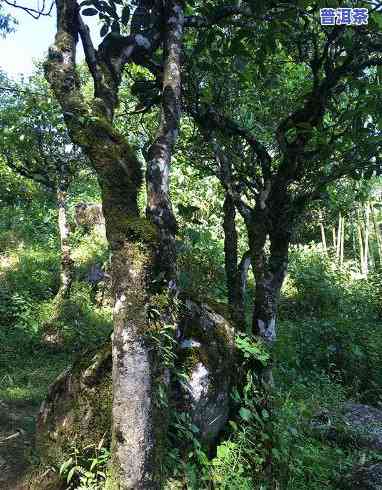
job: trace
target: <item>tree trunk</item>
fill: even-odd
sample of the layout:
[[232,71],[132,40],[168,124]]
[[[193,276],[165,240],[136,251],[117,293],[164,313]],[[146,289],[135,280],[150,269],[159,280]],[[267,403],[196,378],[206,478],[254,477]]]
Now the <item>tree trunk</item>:
[[379,264],[380,267],[382,267],[382,247],[380,231],[378,225],[374,206],[372,204],[371,207],[371,212],[374,230],[375,236],[376,236],[377,248],[377,252]]
[[359,247],[360,267],[361,274],[363,275],[365,274],[364,265],[364,249],[363,244],[362,231],[360,222],[358,222],[357,227],[358,237]]
[[[144,219],[139,217],[129,209],[123,210],[104,195],[104,209],[107,233],[112,253],[112,264],[111,268],[115,300],[114,315],[114,328],[112,348],[113,362],[113,422],[112,431],[113,479],[121,490],[135,489],[160,488],[158,445],[161,438],[158,422],[157,408],[154,403],[156,370],[155,359],[146,334],[150,331],[150,323],[147,315],[157,245],[154,228]],[[124,237],[133,237],[128,240]]]
[[242,331],[246,331],[245,306],[245,294],[247,286],[248,274],[249,268],[251,264],[251,257],[250,250],[244,253],[242,258],[239,264],[238,269],[236,281],[237,285],[237,292],[236,297],[235,310],[236,320],[237,324]]
[[341,241],[342,222],[342,216],[340,212],[339,214],[338,227],[336,245],[337,243],[336,252],[336,257],[338,262],[340,261],[340,257]]
[[[114,298],[114,329],[112,346],[113,360],[112,455],[111,473],[112,487],[120,490],[161,488],[161,460],[164,450],[162,443],[167,430],[163,410],[157,405],[158,395],[156,390],[166,383],[165,375],[158,363],[157,350],[150,340],[152,328],[157,332],[161,330],[163,314],[156,318],[158,295],[167,292],[162,286],[169,286],[176,275],[174,240],[175,228],[171,216],[171,207],[168,196],[168,174],[172,148],[177,136],[180,113],[180,46],[182,38],[183,12],[181,4],[174,0],[165,3],[163,20],[165,24],[164,49],[163,97],[161,123],[156,139],[149,153],[148,172],[148,220],[139,216],[138,195],[142,182],[141,166],[130,146],[113,126],[113,114],[118,101],[118,86],[120,78],[115,72],[119,60],[103,59],[107,51],[95,52],[86,28],[78,16],[78,3],[74,0],[56,0],[57,12],[57,34],[45,65],[46,76],[61,107],[73,142],[82,148],[95,169],[102,192],[102,203],[107,237],[112,254],[111,271]],[[80,33],[86,55],[86,60],[94,80],[95,96],[89,103],[82,96],[75,62],[78,33]]]
[[367,202],[365,205],[365,230],[364,251],[364,269],[366,277],[367,277],[369,270],[369,241],[370,225],[370,221],[369,206]]
[[[293,223],[289,213],[288,197],[284,187],[276,188],[276,185],[268,199],[269,205],[265,204],[261,194],[252,213],[246,221],[250,247],[253,271],[255,279],[255,292],[253,316],[253,330],[271,349],[276,339],[276,323],[278,304],[282,285],[287,271],[289,242],[290,244]],[[265,386],[272,387],[273,382],[271,362],[260,375]],[[270,250],[268,255],[265,249],[268,235],[270,243]]]
[[56,194],[57,196],[58,218],[58,222],[60,241],[61,259],[60,282],[59,290],[57,294],[56,299],[60,301],[65,298],[68,297],[73,280],[74,272],[74,263],[71,257],[69,238],[69,227],[67,215],[67,193],[69,185],[69,177],[66,166],[63,162],[58,169],[58,181]]
[[344,258],[344,243],[345,225],[345,217],[342,217],[341,226],[342,230],[341,231],[341,235],[340,254],[340,264],[341,268],[343,266]]
[[148,204],[146,212],[149,219],[157,228],[159,236],[159,247],[157,253],[157,261],[158,273],[162,280],[158,280],[158,284],[177,292],[177,280],[175,235],[177,227],[169,195],[169,178],[171,158],[174,145],[177,139],[181,114],[181,50],[183,34],[184,15],[182,4],[179,0],[171,0],[166,3],[165,11],[166,23],[166,31],[164,45],[164,61],[161,118],[156,137],[148,152],[148,158],[146,179]]
[[326,256],[327,252],[327,246],[326,241],[325,230],[323,225],[321,221],[320,223],[321,236],[322,242],[322,246],[323,252]]
[[334,226],[332,229],[332,232],[333,244],[333,248],[335,251],[337,246],[336,242],[337,244],[336,237],[336,231]]
[[146,336],[150,327],[148,305],[153,278],[153,269],[155,261],[155,251],[158,245],[157,234],[153,225],[139,215],[137,198],[142,183],[141,166],[125,139],[112,127],[113,102],[117,97],[97,101],[91,106],[82,98],[75,66],[76,25],[77,2],[57,2],[58,32],[55,45],[51,48],[45,67],[46,76],[62,108],[72,141],[81,147],[96,170],[102,193],[102,202],[107,236],[112,255],[111,275],[115,300],[113,345],[112,476],[116,488],[121,490],[151,488],[159,488],[159,472],[161,467],[157,450],[161,429],[158,410],[154,402],[154,379],[157,373],[153,350]]
[[232,317],[235,321],[236,312],[237,294],[238,255],[238,239],[235,220],[236,214],[235,204],[231,196],[227,192],[226,194],[223,206],[224,218],[223,222],[224,238],[225,266],[227,290],[228,294],[228,303],[230,307]]

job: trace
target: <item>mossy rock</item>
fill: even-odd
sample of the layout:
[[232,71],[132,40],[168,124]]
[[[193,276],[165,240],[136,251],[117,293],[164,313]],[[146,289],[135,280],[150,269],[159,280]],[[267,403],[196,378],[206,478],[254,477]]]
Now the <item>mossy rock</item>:
[[[46,473],[47,469],[52,468],[58,470],[61,464],[69,459],[74,449],[84,453],[99,445],[102,440],[107,447],[109,443],[109,438],[111,422],[112,386],[111,370],[112,366],[111,344],[109,343],[99,350],[83,355],[73,366],[62,373],[51,386],[47,397],[41,406],[37,421],[36,448],[39,459],[39,465],[42,469],[39,475],[34,475],[28,488],[43,490],[61,490],[61,484],[57,474],[51,471]],[[47,475],[41,481],[41,473]]]
[[[111,418],[112,410],[112,362],[111,343],[109,342],[99,350],[82,356],[53,383],[39,413],[37,425],[36,448],[39,459],[39,471],[34,480],[38,484],[32,484],[27,488],[32,490],[61,490],[61,483],[57,471],[62,463],[70,458],[74,447],[81,452],[89,451],[89,447],[99,446],[101,439],[107,447],[110,443]],[[179,322],[177,327],[179,344],[178,355],[178,366],[190,377],[187,384],[174,383],[172,396],[175,402],[190,414],[192,421],[198,428],[201,443],[205,446],[211,446],[228,420],[229,398],[235,353],[234,331],[228,322],[208,305],[185,299],[182,304]],[[45,472],[50,477],[45,480],[40,477]],[[56,469],[56,473],[47,470],[51,468]],[[188,343],[194,344],[192,348],[188,348]]]
[[382,451],[382,410],[366,405],[346,402],[335,412],[322,412],[316,415],[311,422],[311,427],[314,433],[323,438],[342,445],[348,445],[380,452]]
[[236,352],[235,348],[234,331],[229,322],[208,305],[189,300],[184,300],[183,307],[179,328],[180,333],[178,359],[179,368],[188,374],[188,382],[180,382],[181,395],[179,398],[183,407],[190,413],[192,422],[199,430],[198,437],[203,445],[208,448],[213,444],[228,420],[229,410],[229,399],[232,381],[233,368]]

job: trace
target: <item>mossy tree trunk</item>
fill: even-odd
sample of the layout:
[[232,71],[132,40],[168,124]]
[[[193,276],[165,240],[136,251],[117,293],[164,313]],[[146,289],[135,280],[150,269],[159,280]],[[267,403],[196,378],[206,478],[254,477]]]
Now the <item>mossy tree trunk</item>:
[[147,206],[147,218],[157,227],[160,245],[157,252],[157,268],[163,279],[162,283],[173,290],[177,290],[176,250],[175,245],[176,221],[172,209],[169,193],[169,176],[172,151],[178,135],[181,112],[181,54],[184,20],[182,2],[175,0],[170,0],[165,3],[166,30],[164,40],[164,58],[161,115],[159,127],[154,141],[150,147],[148,155],[146,180],[148,201]]
[[[102,201],[107,237],[112,254],[112,281],[115,300],[113,346],[113,412],[112,435],[112,480],[114,488],[123,489],[160,488],[160,442],[164,428],[157,421],[161,418],[154,400],[159,367],[147,334],[150,325],[149,306],[152,295],[158,293],[158,274],[166,278],[165,284],[169,286],[174,274],[175,254],[174,239],[175,229],[168,192],[168,175],[172,149],[177,136],[180,114],[180,46],[182,37],[183,15],[181,4],[176,1],[166,2],[164,11],[158,17],[157,23],[144,40],[143,34],[120,37],[120,42],[113,46],[103,42],[98,50],[93,47],[88,28],[83,23],[76,0],[56,0],[57,14],[57,32],[54,45],[50,48],[45,67],[46,76],[61,107],[73,142],[82,148],[96,171],[102,194]],[[137,198],[142,182],[141,165],[126,141],[113,126],[113,115],[118,102],[118,91],[124,65],[131,60],[145,65],[162,37],[164,41],[164,61],[162,117],[156,140],[151,148],[148,168],[148,219],[139,215]],[[80,35],[88,66],[94,80],[94,98],[88,103],[82,96],[75,61],[77,39]],[[152,15],[151,8],[142,2],[137,14]],[[166,27],[163,33],[159,28],[164,18]],[[158,254],[158,250],[166,251],[165,256]]]
[[236,320],[236,310],[235,306],[237,302],[237,290],[238,260],[238,238],[235,220],[236,214],[236,210],[234,202],[231,196],[227,193],[226,193],[223,206],[224,220],[223,219],[224,239],[225,266],[228,300],[231,312],[231,316]]
[[74,262],[71,256],[70,244],[69,239],[70,231],[67,214],[68,196],[68,191],[70,180],[70,176],[65,162],[60,162],[58,166],[57,187],[56,191],[58,214],[58,223],[60,242],[61,259],[60,282],[60,286],[57,295],[57,300],[60,301],[65,298],[70,294],[70,289],[73,281],[74,273]]
[[238,234],[236,228],[236,207],[234,201],[228,192],[226,193],[223,206],[224,220],[223,219],[224,239],[225,265],[226,278],[228,297],[228,303],[230,307],[230,313],[235,326],[245,332],[245,294],[249,267],[251,263],[251,259],[249,251],[244,254],[238,264]]

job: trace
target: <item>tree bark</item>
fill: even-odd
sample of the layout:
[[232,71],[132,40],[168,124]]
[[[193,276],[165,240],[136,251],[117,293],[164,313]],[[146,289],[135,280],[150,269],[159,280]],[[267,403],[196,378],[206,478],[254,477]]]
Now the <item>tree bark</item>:
[[374,206],[375,205],[371,204],[371,214],[373,223],[374,231],[376,237],[377,247],[377,252],[379,265],[381,268],[382,264],[382,247],[380,231],[378,225]]
[[169,195],[169,179],[171,158],[174,145],[177,139],[181,114],[181,51],[183,34],[184,16],[182,4],[179,0],[169,0],[165,5],[166,28],[164,47],[164,62],[161,117],[156,137],[148,152],[147,171],[146,175],[147,195],[148,200],[146,213],[148,218],[157,227],[159,238],[159,246],[156,257],[158,277],[162,280],[158,280],[158,287],[165,285],[173,290],[177,291],[177,280],[176,257],[175,236],[177,227]]
[[369,206],[367,202],[365,205],[365,230],[364,251],[364,269],[366,277],[367,277],[369,270],[369,243],[370,223],[370,219]]
[[341,213],[339,213],[338,226],[337,235],[337,239],[336,243],[337,243],[336,253],[336,257],[338,262],[340,261],[341,239],[342,223],[342,217]]
[[327,254],[327,246],[326,241],[325,230],[322,222],[320,222],[320,226],[321,234],[322,244],[323,252],[326,256]]
[[69,175],[65,163],[61,163],[58,167],[57,191],[56,192],[57,198],[58,218],[58,222],[60,241],[61,258],[60,283],[59,290],[57,294],[56,299],[60,301],[68,297],[73,280],[74,274],[74,262],[71,256],[69,237],[70,230],[67,215],[67,195],[69,184]]
[[[146,219],[139,216],[138,195],[142,182],[141,164],[125,140],[113,127],[113,115],[117,102],[118,82],[106,63],[98,62],[86,33],[86,29],[80,22],[77,2],[73,0],[57,0],[57,34],[45,65],[46,76],[61,107],[73,142],[83,149],[96,171],[102,194],[102,201],[107,237],[112,254],[111,265],[112,284],[115,301],[114,314],[113,355],[112,461],[110,477],[115,487],[121,490],[159,488],[161,476],[160,449],[162,434],[161,413],[155,402],[155,390],[159,381],[155,350],[150,342],[150,303],[155,280],[156,252],[160,244],[157,229]],[[79,31],[86,43],[87,60],[95,80],[96,97],[90,102],[85,101],[81,93],[79,79],[75,64],[76,45]]]
[[[273,188],[269,193],[260,193],[254,208],[246,220],[253,271],[255,279],[255,292],[253,316],[253,332],[262,339],[271,351],[276,340],[277,334],[276,324],[278,304],[282,285],[287,272],[288,260],[288,251],[294,224],[290,210],[290,205],[285,186],[281,183]],[[263,384],[270,389],[273,385],[272,362],[260,373]],[[266,252],[266,244],[268,236],[270,245],[269,253]]]
[[247,287],[248,275],[249,268],[251,265],[251,256],[250,251],[246,251],[243,255],[238,267],[237,278],[236,277],[237,288],[236,301],[234,306],[235,308],[236,321],[239,327],[242,331],[246,331],[245,306],[245,295]]
[[344,261],[344,244],[345,226],[345,217],[342,217],[341,228],[341,236],[340,255],[340,265],[342,268]]
[[224,241],[225,263],[226,280],[228,297],[228,303],[230,307],[232,317],[235,318],[235,306],[237,302],[237,294],[238,254],[238,239],[235,220],[236,214],[235,204],[231,196],[227,192],[226,194],[223,206],[224,220],[223,218]]

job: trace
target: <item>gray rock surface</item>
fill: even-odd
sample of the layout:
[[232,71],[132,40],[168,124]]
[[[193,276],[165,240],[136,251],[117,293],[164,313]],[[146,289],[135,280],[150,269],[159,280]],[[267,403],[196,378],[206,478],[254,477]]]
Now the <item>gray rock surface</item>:
[[[36,474],[33,484],[27,490],[61,490],[61,481],[56,473],[46,473],[46,468],[56,467],[60,461],[68,459],[68,450],[75,439],[77,450],[93,444],[98,446],[103,439],[107,440],[110,436],[112,395],[111,370],[112,366],[111,353],[111,344],[109,343],[97,352],[84,355],[71,368],[66,370],[51,386],[47,397],[40,409],[37,424],[36,445],[42,465],[42,473]],[[229,410],[229,399],[233,370],[233,360],[235,353],[234,331],[227,321],[207,305],[185,299],[177,328],[178,336],[178,369],[188,374],[182,383],[177,382],[173,392],[179,411],[188,413],[193,423],[200,430],[195,435],[205,447],[209,447],[214,441],[227,422]]]
[[182,361],[182,367],[187,371],[188,381],[181,383],[182,398],[183,406],[187,407],[193,423],[199,430],[198,437],[205,446],[212,444],[228,420],[229,408],[229,396],[232,378],[232,368],[235,349],[234,332],[231,326],[225,319],[206,304],[199,304],[186,299],[183,318],[180,323],[180,357]]
[[355,467],[350,475],[345,479],[344,483],[344,487],[349,490],[382,490],[382,463],[378,462],[379,463],[371,463],[360,466]]
[[343,405],[337,413],[322,412],[315,417],[312,422],[312,427],[316,432],[330,440],[338,442],[351,443],[357,446],[378,451],[382,451],[382,410],[366,405],[348,402]]

